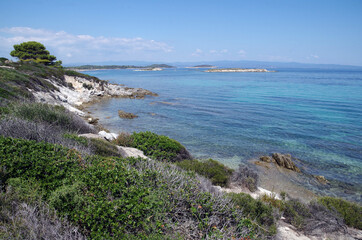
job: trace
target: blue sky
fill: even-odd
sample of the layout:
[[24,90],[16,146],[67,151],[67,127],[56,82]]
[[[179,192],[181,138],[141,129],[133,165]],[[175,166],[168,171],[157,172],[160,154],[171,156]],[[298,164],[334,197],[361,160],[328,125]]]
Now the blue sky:
[[362,1],[358,0],[321,1],[317,0],[283,0],[246,1],[226,0],[191,1],[149,0],[126,1],[104,0],[0,0],[0,56],[8,57],[13,45],[24,41],[35,40],[43,43],[51,53],[55,55],[65,63],[115,61],[141,61],[164,62],[187,61],[245,60],[291,62],[339,64],[362,66]]

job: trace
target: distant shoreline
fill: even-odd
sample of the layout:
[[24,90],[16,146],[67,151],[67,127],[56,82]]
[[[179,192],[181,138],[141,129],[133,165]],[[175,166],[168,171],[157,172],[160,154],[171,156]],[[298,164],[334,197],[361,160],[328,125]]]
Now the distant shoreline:
[[266,69],[258,69],[254,68],[250,69],[246,68],[223,68],[221,69],[211,69],[203,71],[205,72],[219,72],[223,73],[232,72],[276,72],[274,71],[270,71]]

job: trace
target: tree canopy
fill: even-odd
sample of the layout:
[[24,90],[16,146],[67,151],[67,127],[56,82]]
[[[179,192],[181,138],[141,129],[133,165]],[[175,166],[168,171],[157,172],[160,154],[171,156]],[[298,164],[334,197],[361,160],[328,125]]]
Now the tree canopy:
[[14,50],[9,54],[12,56],[17,58],[22,61],[33,61],[47,65],[61,65],[62,61],[56,61],[55,63],[56,58],[54,55],[50,55],[49,51],[47,50],[46,49],[44,45],[38,42],[33,41],[30,41],[26,42],[22,42],[24,43],[14,45]]

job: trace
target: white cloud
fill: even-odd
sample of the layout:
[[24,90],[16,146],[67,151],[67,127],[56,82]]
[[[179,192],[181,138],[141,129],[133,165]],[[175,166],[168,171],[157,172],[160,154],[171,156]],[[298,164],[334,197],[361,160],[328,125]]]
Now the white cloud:
[[163,54],[171,52],[174,49],[166,43],[153,40],[149,40],[138,37],[134,38],[125,38],[83,35],[75,35],[62,31],[56,32],[48,30],[25,27],[13,27],[11,28],[4,28],[0,29],[0,51],[3,52],[7,51],[9,53],[11,50],[13,45],[26,41],[37,41],[43,43],[51,53],[55,55],[61,60],[82,61],[94,62],[95,61],[108,61],[127,60],[128,57],[145,58],[149,55],[158,54]]
[[311,58],[318,59],[320,57],[317,55],[312,55],[314,54],[310,55]]
[[197,49],[190,55],[195,56],[199,56],[204,52],[200,49]]
[[244,57],[246,54],[247,53],[243,50],[239,50],[238,53],[240,55]]

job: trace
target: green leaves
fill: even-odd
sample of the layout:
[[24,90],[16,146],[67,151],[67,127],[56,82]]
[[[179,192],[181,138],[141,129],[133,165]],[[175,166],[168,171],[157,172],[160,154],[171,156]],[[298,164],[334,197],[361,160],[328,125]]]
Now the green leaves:
[[139,149],[143,151],[145,155],[149,156],[157,160],[174,162],[178,160],[180,154],[184,152],[186,156],[191,157],[183,146],[178,142],[166,136],[160,135],[148,131],[146,132],[141,132],[132,134],[133,141],[132,146]]
[[16,57],[19,59],[23,61],[34,61],[38,63],[42,63],[46,65],[53,65],[55,60],[56,60],[56,57],[50,54],[48,50],[46,50],[44,45],[38,42],[32,41],[28,41],[30,42],[24,42],[20,44],[14,45],[14,49],[10,54],[11,56]]

